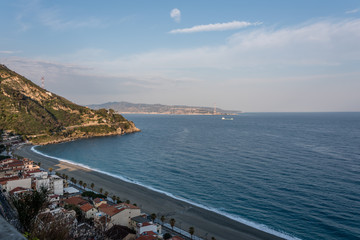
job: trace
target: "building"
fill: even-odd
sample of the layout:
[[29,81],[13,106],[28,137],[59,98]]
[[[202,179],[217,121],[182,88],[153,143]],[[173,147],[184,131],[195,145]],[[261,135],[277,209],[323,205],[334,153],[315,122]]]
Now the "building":
[[130,228],[133,228],[131,221],[132,218],[141,215],[140,208],[137,207],[133,205],[124,203],[119,204],[115,205],[102,204],[98,207],[100,211],[104,213],[109,217],[110,217],[110,222],[108,226],[109,228],[113,226],[114,225],[119,225],[126,226]]
[[21,187],[29,189],[31,189],[31,178],[22,178],[15,176],[16,177],[0,178],[0,182],[1,188],[7,191],[8,192],[16,188],[17,187]]
[[98,207],[102,204],[107,204],[107,200],[103,198],[96,198],[93,200],[95,207]]
[[96,214],[97,212],[98,214],[98,211],[94,206],[89,203],[84,203],[86,204],[81,205],[80,208],[83,212],[85,216],[85,218],[89,219],[90,218],[94,218]]

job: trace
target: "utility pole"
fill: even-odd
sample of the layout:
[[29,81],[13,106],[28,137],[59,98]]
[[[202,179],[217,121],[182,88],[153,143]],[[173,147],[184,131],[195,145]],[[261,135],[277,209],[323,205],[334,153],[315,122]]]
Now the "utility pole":
[[41,86],[44,90],[45,84],[45,80],[43,76],[41,78]]

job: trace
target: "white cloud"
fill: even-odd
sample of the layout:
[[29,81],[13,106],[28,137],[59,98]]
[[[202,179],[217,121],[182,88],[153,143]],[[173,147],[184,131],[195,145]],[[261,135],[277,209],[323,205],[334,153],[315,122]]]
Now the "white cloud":
[[175,8],[171,10],[170,14],[171,18],[173,18],[175,22],[180,22],[181,20],[181,13],[179,9]]
[[[53,71],[54,80],[57,77],[57,88],[64,90],[54,92],[65,93],[68,86],[75,86],[73,93],[66,96],[72,99],[79,99],[76,89],[84,91],[81,102],[93,103],[94,96],[103,93],[102,101],[121,100],[178,104],[210,104],[217,99],[223,99],[221,105],[227,108],[235,108],[254,111],[299,110],[360,110],[356,103],[360,101],[360,96],[357,92],[360,86],[358,65],[360,58],[360,19],[346,19],[342,21],[334,20],[326,20],[305,23],[301,25],[277,29],[266,27],[234,34],[219,46],[205,46],[197,48],[157,50],[110,59],[106,52],[99,49],[86,49],[76,52],[76,56],[64,56],[55,65],[47,61],[35,62],[28,65],[27,61],[14,60],[11,64],[19,69],[27,69],[35,79],[39,80],[44,71]],[[92,95],[86,95],[86,91],[91,92],[99,84],[99,90]],[[292,106],[283,99],[285,95],[294,101]],[[245,107],[231,104],[249,104]],[[91,79],[91,84],[87,84],[87,79]],[[69,64],[75,61],[81,64]],[[319,95],[323,101],[319,103]]]
[[351,14],[359,12],[360,9],[354,9],[352,10],[347,11],[344,13],[348,14]]
[[254,26],[262,24],[261,22],[256,22],[254,23],[242,21],[233,21],[231,22],[223,23],[219,23],[203,25],[197,25],[190,28],[186,28],[180,29],[171,30],[169,33],[175,34],[176,33],[191,33],[198,32],[217,31],[221,31],[238,29],[243,28],[250,26]]

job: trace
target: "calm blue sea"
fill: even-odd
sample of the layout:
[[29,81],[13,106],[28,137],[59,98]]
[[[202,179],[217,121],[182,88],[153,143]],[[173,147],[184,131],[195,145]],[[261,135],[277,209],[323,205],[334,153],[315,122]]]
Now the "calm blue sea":
[[131,135],[86,139],[61,144],[36,147],[42,153],[88,166],[170,194],[176,197],[184,199],[264,230],[289,238],[312,239],[360,239],[360,113],[246,113],[234,117],[234,121],[223,121],[220,116],[133,115],[125,115],[143,131]]

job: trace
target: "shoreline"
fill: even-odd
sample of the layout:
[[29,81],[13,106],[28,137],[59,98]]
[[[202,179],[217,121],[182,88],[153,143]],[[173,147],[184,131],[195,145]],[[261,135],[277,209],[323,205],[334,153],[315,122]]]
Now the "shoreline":
[[[82,180],[88,184],[94,183],[97,191],[100,187],[109,192],[109,196],[115,195],[120,197],[122,201],[129,200],[139,206],[141,210],[149,214],[156,213],[159,218],[162,214],[167,218],[166,223],[171,217],[176,220],[175,226],[187,231],[191,225],[195,229],[195,235],[202,237],[206,236],[209,240],[212,236],[218,239],[248,239],[252,240],[269,239],[285,239],[283,238],[247,225],[215,212],[179,199],[173,197],[166,194],[129,181],[123,180],[117,177],[65,161],[61,161],[53,158],[38,154],[30,149],[34,146],[28,144],[18,146],[14,151],[15,154],[28,158],[37,162],[41,162],[41,167],[45,169],[52,168],[56,171],[67,174],[69,178],[73,177],[78,180]],[[283,234],[286,238],[291,236]]]

